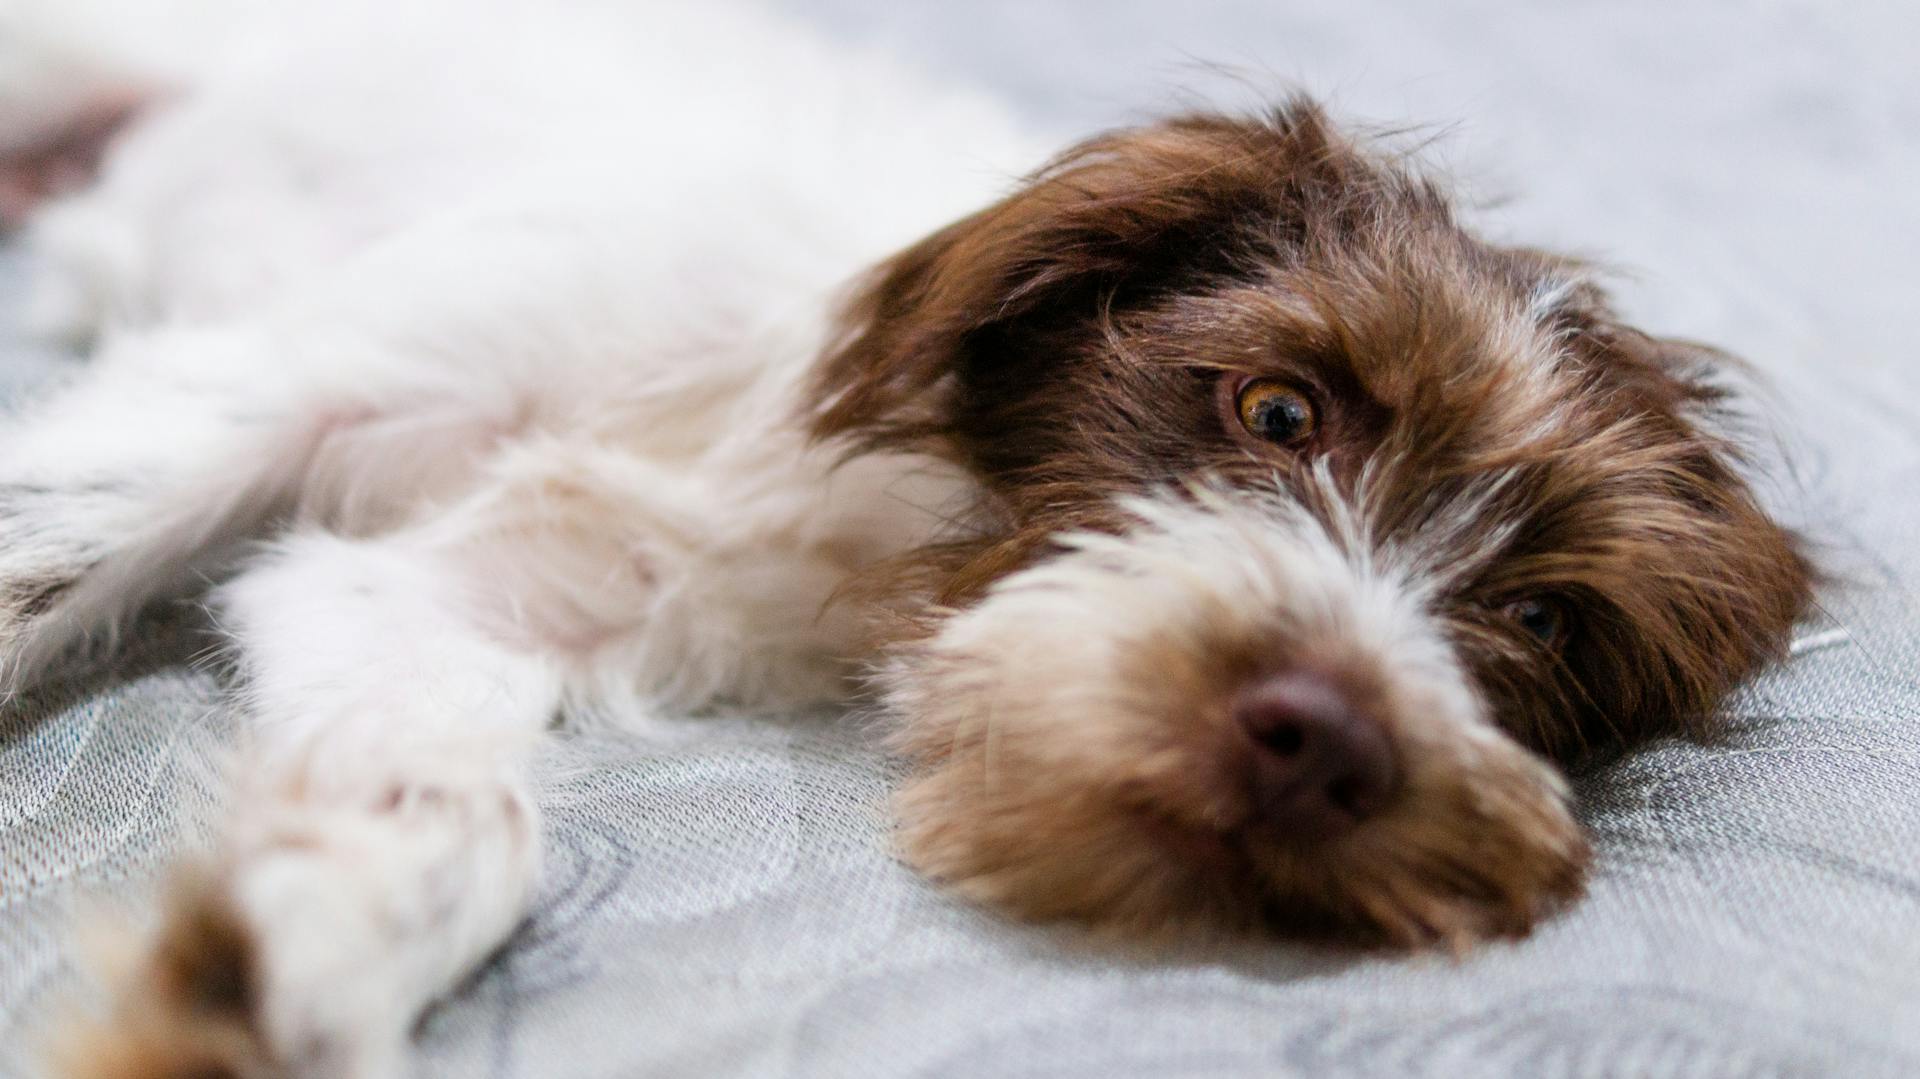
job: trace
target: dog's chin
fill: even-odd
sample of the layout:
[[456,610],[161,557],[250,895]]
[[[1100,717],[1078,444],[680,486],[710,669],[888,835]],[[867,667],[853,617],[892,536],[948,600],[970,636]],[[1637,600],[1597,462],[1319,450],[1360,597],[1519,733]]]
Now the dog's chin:
[[1391,809],[1334,839],[1305,840],[1194,805],[1192,778],[1205,768],[1168,769],[1164,787],[1136,776],[1108,785],[984,740],[956,745],[921,770],[896,798],[903,852],[912,865],[963,897],[1032,921],[1072,921],[1132,940],[1163,941],[1253,933],[1397,948],[1463,948],[1483,940],[1524,936],[1543,918],[1581,894],[1589,847],[1550,772],[1519,749],[1481,754],[1468,774],[1431,766],[1410,779]]

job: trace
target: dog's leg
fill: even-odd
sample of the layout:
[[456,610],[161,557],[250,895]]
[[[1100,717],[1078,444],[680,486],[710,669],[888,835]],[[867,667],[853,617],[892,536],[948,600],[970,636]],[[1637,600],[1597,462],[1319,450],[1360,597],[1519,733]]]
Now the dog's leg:
[[327,346],[280,326],[237,326],[136,334],[109,347],[70,384],[31,406],[26,417],[0,436],[0,685],[17,688],[79,643],[110,640],[124,620],[149,599],[200,584],[229,562],[238,541],[257,534],[276,518],[302,514],[353,529],[381,527],[383,515],[436,481],[435,470],[464,470],[513,417],[513,390],[484,370],[431,370],[363,344]]
[[101,1078],[187,1075],[385,1076],[399,1071],[408,1031],[422,1008],[500,943],[521,917],[536,873],[538,831],[528,772],[530,754],[558,704],[561,680],[557,666],[489,634],[466,542],[400,534],[374,541],[303,532],[223,588],[220,598],[249,675],[252,724],[238,760],[231,830],[209,870],[177,889],[155,946],[106,1026],[74,1041],[65,1074]]
[[311,433],[297,431],[246,370],[252,359],[241,337],[224,330],[142,335],[114,346],[0,437],[0,659],[9,688],[30,679],[51,660],[82,640],[112,635],[123,618],[192,571],[197,557],[234,535],[251,531],[284,500],[310,451]]

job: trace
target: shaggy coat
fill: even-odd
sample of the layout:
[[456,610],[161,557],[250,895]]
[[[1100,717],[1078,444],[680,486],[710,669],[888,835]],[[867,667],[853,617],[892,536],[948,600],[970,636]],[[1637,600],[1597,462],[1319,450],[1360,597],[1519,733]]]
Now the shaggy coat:
[[1569,759],[1703,721],[1735,683],[1782,650],[1810,591],[1807,564],[1742,483],[1714,375],[1724,356],[1626,326],[1580,262],[1477,239],[1435,182],[1296,99],[1257,116],[1189,115],[1095,137],[1046,163],[998,110],[746,7],[429,0],[238,8],[45,0],[0,24],[0,214],[26,226],[39,271],[32,311],[42,330],[90,345],[91,362],[0,434],[0,663],[14,688],[112,638],[149,601],[210,591],[249,719],[235,765],[232,819],[211,862],[186,875],[107,1015],[58,1064],[68,1076],[393,1076],[416,1014],[495,948],[526,913],[540,865],[533,755],[558,716],[646,731],[652,716],[698,708],[777,710],[868,696],[912,770],[896,802],[904,856],[957,893],[1031,919],[1069,919],[1122,933],[1311,931],[1406,947],[1521,934],[1580,890],[1589,853],[1558,768]]

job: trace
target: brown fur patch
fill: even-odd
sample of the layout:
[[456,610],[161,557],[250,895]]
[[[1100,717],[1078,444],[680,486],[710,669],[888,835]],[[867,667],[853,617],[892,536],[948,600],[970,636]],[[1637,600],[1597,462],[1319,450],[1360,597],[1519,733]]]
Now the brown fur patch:
[[76,1025],[64,1032],[51,1053],[54,1074],[66,1079],[250,1079],[277,1073],[266,1064],[253,1018],[258,990],[255,943],[213,874],[181,873],[169,891],[168,910],[152,943],[116,994],[112,1011],[104,1018]]

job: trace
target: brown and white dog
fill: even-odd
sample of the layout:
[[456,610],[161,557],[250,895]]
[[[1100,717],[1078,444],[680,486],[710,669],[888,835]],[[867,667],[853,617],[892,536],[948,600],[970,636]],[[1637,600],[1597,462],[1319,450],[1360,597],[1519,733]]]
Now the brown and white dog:
[[[1200,929],[1326,931],[1408,947],[1520,934],[1580,890],[1589,853],[1557,764],[1705,720],[1732,686],[1784,648],[1810,586],[1795,540],[1756,505],[1721,429],[1714,353],[1626,326],[1580,262],[1482,241],[1460,224],[1443,189],[1296,100],[1261,116],[1188,116],[1092,138],[1005,190],[969,160],[1023,161],[1029,144],[990,108],[742,7],[467,4],[270,10],[227,50],[214,20],[126,38],[111,64],[68,62],[99,29],[59,4],[14,34],[0,177],[42,258],[36,314],[54,330],[99,341],[91,366],[0,439],[0,644],[18,686],[155,599],[212,576],[252,719],[235,770],[235,812],[216,861],[179,894],[119,1011],[66,1062],[72,1075],[391,1075],[416,1012],[498,944],[526,910],[539,865],[531,756],[563,711],[638,728],[666,708],[786,709],[875,686],[913,770],[897,804],[906,857],[960,894],[1028,918],[1077,920],[1135,934]],[[84,185],[47,202],[62,157],[86,159],[133,98],[146,102]],[[459,24],[459,56],[432,56],[433,30]]]

